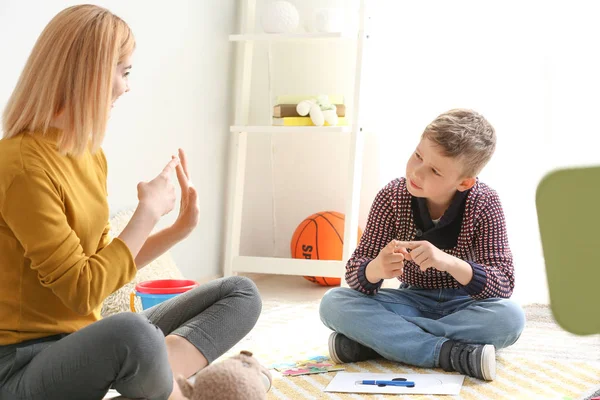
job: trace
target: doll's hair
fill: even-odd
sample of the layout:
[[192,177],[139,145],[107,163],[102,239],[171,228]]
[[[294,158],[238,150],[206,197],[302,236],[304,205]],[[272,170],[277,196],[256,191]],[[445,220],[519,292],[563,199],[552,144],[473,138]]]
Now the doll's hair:
[[111,106],[112,84],[115,67],[132,53],[135,47],[135,39],[128,25],[121,19],[106,9],[93,5],[78,5],[63,10],[50,21],[37,40],[4,111],[2,124],[4,138],[9,138],[25,131],[47,131],[53,118],[64,111],[66,117],[64,131],[57,144],[60,153],[76,155],[83,153],[89,144],[94,152],[102,145]]

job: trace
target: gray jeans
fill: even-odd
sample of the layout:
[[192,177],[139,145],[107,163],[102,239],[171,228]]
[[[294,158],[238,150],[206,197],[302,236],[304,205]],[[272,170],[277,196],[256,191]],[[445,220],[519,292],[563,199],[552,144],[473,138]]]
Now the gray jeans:
[[166,301],[139,314],[131,313],[121,313],[103,319],[71,334],[54,336],[6,346],[0,346],[0,400],[67,400],[87,400],[102,399],[111,386],[127,397],[147,399],[167,399],[172,390],[172,372],[168,361],[164,336],[170,334],[182,336],[192,343],[211,363],[245,336],[254,326],[260,314],[262,303],[255,284],[247,278],[236,276],[213,281]]

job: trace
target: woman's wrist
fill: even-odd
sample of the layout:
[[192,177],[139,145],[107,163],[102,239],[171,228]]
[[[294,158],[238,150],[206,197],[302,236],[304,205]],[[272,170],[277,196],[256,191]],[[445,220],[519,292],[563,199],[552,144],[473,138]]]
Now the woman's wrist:
[[153,226],[157,224],[161,217],[157,211],[151,206],[151,204],[145,201],[140,201],[135,211],[135,214],[139,215],[140,218],[142,218],[152,224]]

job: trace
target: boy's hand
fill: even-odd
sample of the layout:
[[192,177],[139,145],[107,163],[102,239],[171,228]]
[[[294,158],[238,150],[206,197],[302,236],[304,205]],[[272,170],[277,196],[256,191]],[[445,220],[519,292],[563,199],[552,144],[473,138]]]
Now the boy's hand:
[[389,279],[402,275],[404,266],[405,254],[408,254],[405,249],[398,246],[400,242],[396,240],[392,240],[387,246],[382,249],[377,257],[367,265],[365,275],[368,281],[372,283],[376,283],[383,279]]
[[442,251],[428,241],[415,241],[411,242],[398,242],[398,247],[405,250],[405,259],[414,261],[419,266],[422,271],[432,268],[442,271],[448,271],[455,262],[456,258]]

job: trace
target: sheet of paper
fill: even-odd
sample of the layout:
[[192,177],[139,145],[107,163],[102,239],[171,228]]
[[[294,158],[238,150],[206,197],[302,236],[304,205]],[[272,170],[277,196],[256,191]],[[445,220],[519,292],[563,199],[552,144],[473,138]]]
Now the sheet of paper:
[[[464,379],[464,375],[436,374],[412,374],[370,373],[358,373],[338,372],[336,375],[325,389],[326,392],[361,393],[396,394],[426,394],[459,395]],[[415,387],[409,387],[366,385],[356,383],[357,381],[370,380],[392,380],[395,378],[402,378],[415,383]]]
[[109,389],[108,393],[105,396],[103,400],[112,399],[116,397],[120,396],[119,392],[118,392],[114,389]]
[[298,367],[277,369],[279,371],[284,375],[294,376],[301,375],[314,374],[321,373],[325,373],[344,370],[344,368],[340,366],[336,366],[332,364],[324,363],[317,364],[308,364],[302,367]]
[[331,372],[344,370],[344,366],[335,364],[325,356],[314,356],[305,360],[286,362],[281,362],[273,364],[269,367],[282,373],[282,375],[288,375],[292,376]]

